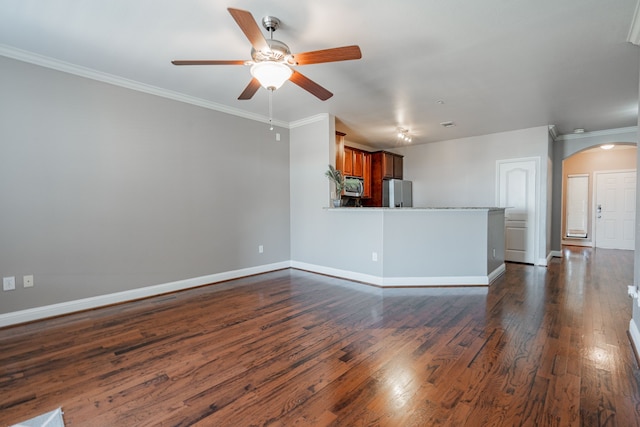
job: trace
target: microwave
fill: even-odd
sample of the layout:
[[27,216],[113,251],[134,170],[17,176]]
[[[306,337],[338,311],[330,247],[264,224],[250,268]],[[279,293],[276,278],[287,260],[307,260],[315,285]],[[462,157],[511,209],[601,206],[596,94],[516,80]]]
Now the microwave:
[[344,181],[345,185],[343,195],[349,197],[361,197],[363,192],[364,186],[364,182],[362,178],[352,177],[345,177]]

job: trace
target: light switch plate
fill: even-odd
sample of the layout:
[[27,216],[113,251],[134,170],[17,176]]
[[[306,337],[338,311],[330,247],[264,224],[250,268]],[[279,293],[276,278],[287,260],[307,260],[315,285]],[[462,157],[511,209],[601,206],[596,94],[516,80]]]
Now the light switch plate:
[[4,277],[3,280],[3,289],[4,291],[15,290],[15,277],[13,276],[11,277]]

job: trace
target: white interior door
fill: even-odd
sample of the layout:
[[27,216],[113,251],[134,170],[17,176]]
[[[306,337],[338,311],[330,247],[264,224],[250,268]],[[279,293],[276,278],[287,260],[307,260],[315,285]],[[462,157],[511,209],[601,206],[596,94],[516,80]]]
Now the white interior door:
[[505,212],[505,260],[510,261],[535,264],[536,221],[537,180],[538,163],[536,159],[511,160],[498,161],[498,206],[507,208]]
[[595,220],[595,245],[600,248],[634,250],[635,244],[636,171],[627,171],[625,172],[596,173]]

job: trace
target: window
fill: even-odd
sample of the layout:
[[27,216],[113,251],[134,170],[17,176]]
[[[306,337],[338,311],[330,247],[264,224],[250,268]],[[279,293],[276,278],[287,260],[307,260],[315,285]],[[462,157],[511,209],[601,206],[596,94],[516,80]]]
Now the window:
[[566,218],[566,236],[576,238],[587,238],[588,216],[588,204],[589,174],[581,174],[579,175],[569,175],[567,178]]

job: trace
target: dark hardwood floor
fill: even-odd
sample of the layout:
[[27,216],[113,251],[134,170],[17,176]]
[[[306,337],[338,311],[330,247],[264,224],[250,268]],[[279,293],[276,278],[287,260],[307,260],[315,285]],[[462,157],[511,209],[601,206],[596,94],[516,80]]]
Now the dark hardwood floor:
[[0,426],[9,425],[62,406],[67,426],[328,426],[640,426],[640,375],[627,334],[633,301],[625,295],[633,275],[633,252],[573,248],[565,250],[565,258],[554,258],[548,268],[509,264],[505,275],[489,288],[380,289],[295,270],[286,270],[0,330]]

